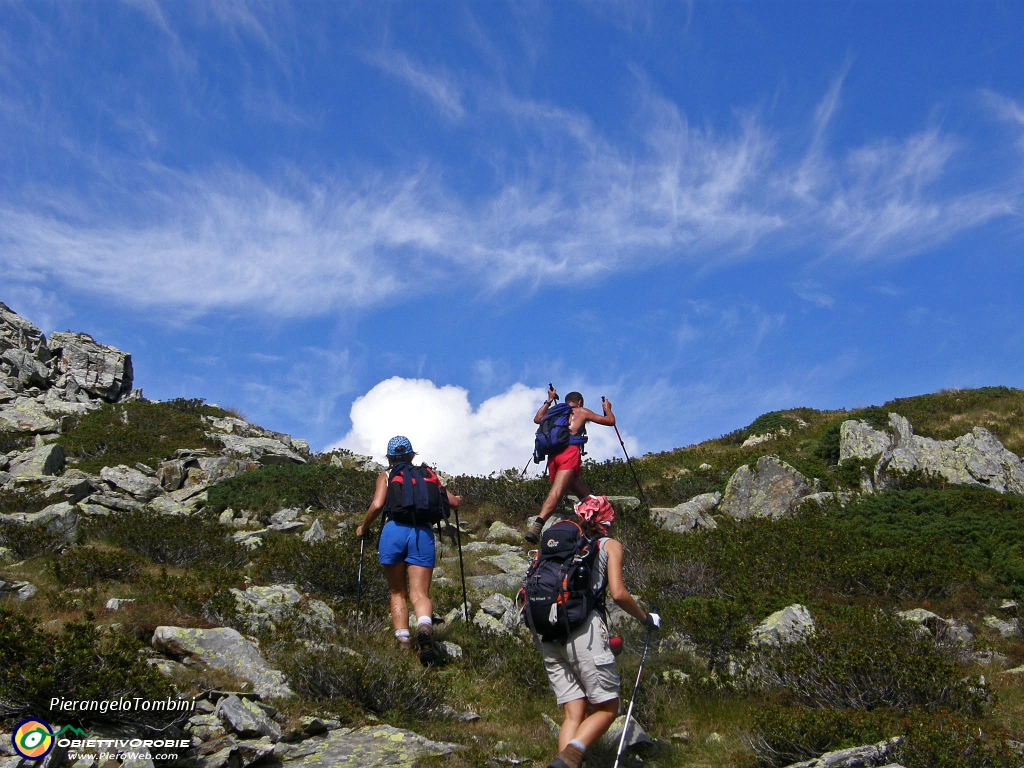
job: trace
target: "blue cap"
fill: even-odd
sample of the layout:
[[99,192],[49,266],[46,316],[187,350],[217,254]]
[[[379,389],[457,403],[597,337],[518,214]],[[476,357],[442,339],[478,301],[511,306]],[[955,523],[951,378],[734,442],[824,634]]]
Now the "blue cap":
[[404,436],[395,436],[388,442],[387,453],[387,457],[399,457],[409,455],[413,453],[413,449],[409,439]]

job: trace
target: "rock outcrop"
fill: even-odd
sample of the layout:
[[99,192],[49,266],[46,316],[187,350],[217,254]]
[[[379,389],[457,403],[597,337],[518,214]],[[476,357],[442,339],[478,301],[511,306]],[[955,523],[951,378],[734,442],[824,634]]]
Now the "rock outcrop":
[[794,604],[772,614],[754,628],[751,632],[751,644],[756,645],[780,646],[802,641],[815,632],[815,623],[809,611],[804,605]]
[[874,430],[865,422],[850,420],[841,425],[840,459],[856,458],[867,459],[880,455],[875,470],[874,484],[884,486],[887,474],[920,471],[936,475],[953,484],[982,485],[1002,493],[1009,492],[1024,494],[1024,464],[1019,456],[1006,449],[990,431],[980,426],[956,439],[941,441],[915,435],[909,420],[893,412],[889,415],[891,431]]
[[794,511],[802,498],[814,492],[804,476],[787,463],[774,456],[761,456],[753,470],[744,464],[736,470],[728,482],[724,496],[718,509],[720,513],[739,519],[754,517],[768,517],[775,519],[786,517]]
[[651,508],[652,519],[665,530],[677,533],[688,533],[698,529],[705,529],[709,530],[717,528],[717,524],[711,516],[711,511],[717,507],[722,498],[722,494],[718,492],[699,495],[673,508]]
[[189,658],[249,682],[260,695],[273,698],[287,698],[295,695],[286,683],[283,673],[270,667],[259,652],[258,648],[235,630],[227,628],[203,629],[192,629],[168,626],[156,627],[152,642],[153,647],[157,650],[178,658]]

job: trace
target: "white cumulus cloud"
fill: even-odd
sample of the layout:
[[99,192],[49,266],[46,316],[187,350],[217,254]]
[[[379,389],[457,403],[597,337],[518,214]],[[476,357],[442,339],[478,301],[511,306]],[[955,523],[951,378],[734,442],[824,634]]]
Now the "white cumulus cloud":
[[[361,454],[372,455],[383,464],[388,440],[398,434],[407,436],[421,459],[449,473],[462,474],[485,474],[514,467],[521,470],[532,453],[535,428],[532,418],[545,396],[545,390],[517,383],[504,392],[484,401],[474,410],[466,390],[456,386],[438,386],[430,380],[401,378],[396,376],[380,382],[353,402],[350,413],[352,427],[348,434],[327,449],[345,448]],[[589,425],[588,457],[601,461],[622,454],[613,429]],[[631,456],[636,450],[636,441],[624,434]],[[531,470],[535,472],[544,467],[530,463]]]

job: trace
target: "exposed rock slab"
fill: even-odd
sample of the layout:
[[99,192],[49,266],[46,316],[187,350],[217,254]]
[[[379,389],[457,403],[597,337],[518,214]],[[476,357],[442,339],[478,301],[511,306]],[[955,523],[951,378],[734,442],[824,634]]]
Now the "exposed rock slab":
[[751,644],[758,645],[780,646],[802,641],[815,632],[815,623],[809,611],[804,605],[794,604],[772,614],[754,628],[751,632]]
[[122,464],[115,467],[104,467],[100,473],[101,479],[110,485],[127,493],[139,500],[148,501],[163,493],[163,489],[155,479],[135,469]]
[[847,420],[840,425],[840,462],[852,458],[869,459],[891,450],[893,446],[892,437],[886,432],[873,429],[870,425],[863,421],[857,420]]
[[51,476],[59,474],[65,468],[65,453],[63,448],[60,444],[52,443],[21,453],[10,461],[8,473],[15,477],[28,477]]
[[677,533],[688,533],[698,529],[715,529],[718,525],[709,514],[721,502],[722,494],[718,492],[699,495],[673,508],[651,508],[652,519],[665,530]]
[[891,763],[888,758],[902,741],[902,738],[898,737],[877,744],[855,747],[826,753],[814,759],[792,764],[786,768],[873,768],[877,767],[898,768],[896,764]]
[[397,766],[403,768],[411,768],[422,758],[446,755],[464,749],[461,745],[432,741],[413,732],[386,725],[369,725],[358,729],[339,729],[322,736],[315,736],[302,742],[295,750],[283,757],[285,765],[297,768],[334,768],[338,766],[358,766],[362,768]]
[[746,464],[736,469],[728,483],[718,512],[740,519],[752,517],[767,517],[778,519],[790,515],[803,497],[814,492],[805,477],[791,466],[777,457],[771,456],[761,456],[752,471]]
[[23,526],[44,528],[47,532],[61,536],[69,543],[73,543],[77,535],[78,513],[78,507],[65,501],[45,507],[43,510],[33,513],[15,513],[8,515],[0,514],[0,522],[12,523]]
[[131,356],[115,348],[97,343],[90,335],[81,333],[52,333],[49,339],[49,349],[57,358],[55,367],[56,371],[74,381],[78,388],[108,402],[116,402],[131,392],[133,380]]
[[326,604],[319,600],[310,600],[302,608],[302,595],[290,583],[266,586],[252,586],[245,590],[231,589],[239,614],[243,617],[251,631],[274,628],[278,623],[289,618],[297,618],[309,629],[326,632],[334,626],[334,613]]
[[52,433],[58,430],[58,422],[48,414],[42,405],[32,398],[20,397],[4,406],[0,411],[0,428],[6,429],[10,431],[23,432],[33,434]]
[[209,436],[219,440],[224,444],[226,452],[237,457],[250,460],[262,465],[294,463],[307,463],[304,458],[285,444],[275,439],[264,437],[241,437],[231,434],[215,432]]
[[283,673],[270,667],[260,654],[258,648],[235,630],[229,628],[195,629],[167,626],[156,628],[152,643],[157,650],[178,657],[189,657],[251,683],[255,691],[264,697],[285,698],[295,695],[286,683]]

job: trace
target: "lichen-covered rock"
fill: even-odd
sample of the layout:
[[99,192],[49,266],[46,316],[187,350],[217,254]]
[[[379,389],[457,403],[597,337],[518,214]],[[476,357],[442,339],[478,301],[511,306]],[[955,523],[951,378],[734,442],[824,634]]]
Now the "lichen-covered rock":
[[286,619],[294,619],[310,630],[322,632],[330,630],[334,624],[334,613],[326,604],[318,600],[310,600],[302,607],[302,595],[290,583],[266,586],[252,586],[244,590],[230,589],[235,599],[237,610],[251,631],[274,629],[277,624]]
[[501,521],[494,521],[489,528],[485,538],[490,542],[499,541],[518,541],[521,535],[519,531],[506,524]]
[[237,457],[250,460],[261,465],[296,463],[306,463],[306,459],[277,439],[265,437],[243,437],[218,432],[210,433],[211,437],[219,440],[224,444],[226,452]]
[[156,479],[164,490],[170,492],[180,489],[184,483],[187,476],[186,462],[179,459],[162,462],[158,468]]
[[937,475],[954,484],[983,485],[1001,493],[1008,492],[1024,494],[1024,464],[1018,456],[1005,448],[993,434],[983,427],[975,427],[972,431],[953,440],[940,441],[915,435],[910,420],[891,412],[892,447],[884,452],[878,463],[875,473],[875,484],[884,486],[886,473],[908,473],[916,470]]
[[[625,748],[630,749],[653,746],[655,742],[648,736],[634,717],[630,717],[629,726],[626,733]],[[621,715],[615,719],[609,729],[601,738],[601,744],[610,749],[617,749],[620,743],[625,722],[625,715]]]
[[229,628],[195,629],[167,626],[156,628],[152,641],[153,647],[159,651],[178,657],[190,657],[195,660],[249,682],[259,695],[275,698],[286,698],[295,695],[286,683],[283,673],[270,667],[260,654],[258,648],[235,630]]
[[123,465],[119,465],[115,467],[104,467],[100,472],[101,479],[113,487],[121,490],[142,501],[149,501],[164,492],[159,483],[154,479],[136,469]]
[[214,715],[233,731],[243,738],[248,738],[265,736],[275,743],[281,739],[281,730],[279,725],[271,719],[267,715],[260,707],[248,700],[244,700],[232,694],[218,700],[215,710]]
[[0,598],[8,596],[12,596],[16,599],[22,602],[31,598],[38,592],[38,588],[27,581],[21,581],[9,582],[0,577]]
[[794,604],[772,614],[754,628],[751,632],[751,644],[758,645],[780,646],[802,641],[815,632],[815,623],[809,611],[804,605]]
[[774,456],[762,456],[758,460],[754,471],[745,465],[738,468],[728,482],[725,493],[718,512],[740,519],[755,517],[767,517],[778,519],[790,515],[802,498],[813,492],[805,477],[787,463]]
[[45,339],[41,331],[31,323],[18,315],[6,305],[0,301],[0,353],[9,349],[20,349],[35,353],[41,347],[45,347]]
[[66,460],[63,447],[57,443],[52,443],[21,453],[12,459],[7,472],[13,476],[22,478],[57,475],[64,469]]
[[884,453],[892,448],[892,438],[887,432],[874,429],[865,422],[858,420],[847,420],[840,425],[840,462],[852,458],[869,459]]
[[9,349],[0,353],[0,359],[10,368],[12,376],[16,378],[22,387],[35,387],[43,389],[47,387],[51,372],[48,366],[39,360],[34,354],[22,349]]
[[0,514],[0,522],[11,523],[22,526],[43,528],[49,533],[61,536],[68,543],[73,543],[77,537],[78,511],[78,506],[67,502],[62,502],[45,507],[42,511],[32,513],[15,513],[8,515]]
[[636,511],[640,508],[641,504],[640,500],[636,497],[630,496],[607,496],[608,501],[615,511],[617,515],[621,515],[625,513]]
[[49,348],[57,358],[55,367],[57,372],[68,377],[83,391],[109,402],[117,402],[131,392],[133,379],[131,356],[112,347],[99,344],[89,335],[81,333],[52,333],[49,340]]
[[688,533],[697,529],[715,529],[718,525],[709,514],[721,502],[722,494],[718,492],[699,495],[673,508],[651,508],[652,519],[665,530],[677,533]]
[[897,764],[890,763],[887,758],[903,740],[901,736],[874,744],[849,748],[826,753],[814,759],[791,764],[786,768],[868,768],[875,766],[882,768],[900,768]]
[[302,536],[303,541],[307,543],[315,543],[323,541],[327,538],[326,534],[319,520],[315,520],[313,524]]
[[422,758],[447,755],[466,748],[461,745],[432,741],[413,732],[386,725],[368,725],[355,730],[344,728],[305,740],[292,751],[283,755],[284,764],[290,768],[332,768],[344,766],[373,767],[397,766],[403,768],[411,768]]
[[525,577],[528,566],[527,561],[518,554],[508,553],[501,554],[484,557],[483,561],[498,568],[504,573],[521,580]]
[[58,431],[58,421],[48,414],[43,406],[34,399],[25,397],[20,397],[0,408],[0,429],[11,431],[37,434],[52,433]]
[[983,620],[984,625],[999,632],[1004,639],[1014,639],[1020,637],[1020,628],[1018,619],[1013,619],[1009,621],[1005,621],[993,616],[986,616]]

